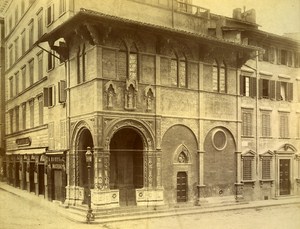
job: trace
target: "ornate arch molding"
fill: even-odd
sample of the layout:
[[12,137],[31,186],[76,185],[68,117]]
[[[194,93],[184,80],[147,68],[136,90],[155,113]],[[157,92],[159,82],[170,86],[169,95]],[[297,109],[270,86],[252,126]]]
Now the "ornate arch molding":
[[[89,124],[85,121],[81,120],[82,121],[77,122],[74,127],[72,133],[71,149],[74,150],[78,149],[78,146],[80,137],[84,130],[88,129],[87,130],[91,131],[90,132],[93,139],[92,129],[91,128]],[[94,139],[93,140],[93,142],[95,142]]]
[[173,163],[187,164],[191,164],[192,160],[192,156],[189,149],[184,144],[180,144],[175,151],[173,161]]
[[105,130],[104,147],[105,150],[109,150],[109,145],[112,138],[115,133],[119,130],[123,128],[132,128],[136,130],[141,136],[143,141],[144,149],[145,150],[154,150],[155,146],[154,135],[151,129],[145,122],[135,119],[120,119],[113,121],[107,126]]
[[296,153],[297,151],[297,149],[291,144],[287,143],[283,145],[278,148],[279,149],[274,152],[276,152],[281,151],[282,153],[282,151]]

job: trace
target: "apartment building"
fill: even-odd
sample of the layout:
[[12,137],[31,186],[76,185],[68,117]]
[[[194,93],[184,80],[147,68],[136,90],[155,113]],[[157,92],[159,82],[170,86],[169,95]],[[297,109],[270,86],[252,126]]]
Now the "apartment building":
[[5,135],[5,93],[4,82],[5,84],[4,75],[4,69],[5,71],[4,65],[5,55],[4,50],[5,52],[4,45],[4,20],[1,16],[0,19],[0,180],[2,180],[6,172],[4,168],[5,168],[5,164],[3,167],[3,164],[5,156],[5,141],[4,143]]
[[[242,12],[235,8],[232,19],[213,14],[207,9],[193,5],[191,1],[153,0],[126,0],[106,1],[96,5],[94,1],[53,0],[49,1],[12,1],[5,13],[5,36],[6,66],[5,76],[6,126],[6,175],[8,183],[51,200],[57,200],[69,205],[81,205],[87,203],[88,187],[87,165],[85,159],[86,148],[91,146],[93,155],[91,200],[93,208],[184,204],[199,205],[225,201],[237,201],[276,198],[288,195],[300,195],[299,176],[299,95],[299,42],[292,39],[260,31],[256,23],[254,10]],[[298,129],[293,126],[297,121]]]

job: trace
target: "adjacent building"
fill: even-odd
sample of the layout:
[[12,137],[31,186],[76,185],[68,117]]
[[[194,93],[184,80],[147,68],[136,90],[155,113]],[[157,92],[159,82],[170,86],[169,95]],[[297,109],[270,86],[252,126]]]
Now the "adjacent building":
[[94,208],[152,205],[173,205],[183,203],[201,205],[213,202],[267,199],[300,194],[300,164],[299,157],[300,141],[299,78],[300,44],[296,40],[260,31],[256,23],[254,10],[244,11],[235,9],[231,18],[213,14],[207,9],[193,5],[191,1],[154,0],[129,0],[107,1],[96,4],[92,1],[69,0],[29,1],[12,1],[5,13],[5,45],[6,61],[5,65],[6,175],[8,183],[51,200],[57,200],[69,205],[79,205],[87,203],[88,177],[85,155],[88,146],[92,148],[93,158],[91,179],[92,183],[92,204]]

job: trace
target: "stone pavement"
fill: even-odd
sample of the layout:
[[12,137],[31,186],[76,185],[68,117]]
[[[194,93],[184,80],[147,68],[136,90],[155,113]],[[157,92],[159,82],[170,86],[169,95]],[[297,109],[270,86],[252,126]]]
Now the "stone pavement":
[[[98,223],[100,224],[112,222],[133,220],[138,219],[144,219],[165,217],[181,215],[201,214],[225,211],[231,211],[241,209],[246,209],[268,207],[285,205],[300,204],[300,196],[289,196],[287,197],[283,197],[276,199],[257,201],[246,202],[234,204],[214,205],[198,206],[178,208],[166,208],[154,210],[150,208],[148,212],[144,209],[140,212],[136,211],[135,213],[129,214],[131,213],[126,214],[126,211],[121,212],[117,212],[111,215],[107,215],[104,217],[99,217],[92,223]],[[60,204],[56,202],[51,202],[43,198],[44,197],[37,196],[32,193],[28,193],[27,191],[18,189],[11,186],[3,182],[0,182],[0,189],[8,192],[35,203],[50,210],[60,214],[62,216],[72,221],[81,223],[85,222],[86,210],[80,211],[70,208],[65,208]]]

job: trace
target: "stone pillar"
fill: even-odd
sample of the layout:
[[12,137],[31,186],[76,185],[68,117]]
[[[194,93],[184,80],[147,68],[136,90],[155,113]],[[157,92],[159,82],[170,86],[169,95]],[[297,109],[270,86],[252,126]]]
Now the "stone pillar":
[[204,181],[204,151],[198,151],[198,164],[199,168],[198,181],[198,205],[203,205],[201,204],[208,202],[203,198],[205,197],[204,192],[205,188]]
[[119,205],[119,190],[110,190],[110,182],[109,178],[110,166],[110,155],[109,151],[104,150],[101,148],[95,147],[94,150],[94,163],[95,173],[94,179],[95,185],[94,189],[91,190],[91,194],[92,206],[94,209],[109,208],[118,207]]
[[94,177],[95,189],[102,190],[110,189],[109,188],[109,162],[110,164],[109,152],[105,152],[103,149],[95,147],[94,150]]
[[236,154],[236,184],[235,182],[236,190],[236,201],[243,201],[244,197],[243,199],[243,183],[241,183],[241,152],[235,152]]
[[154,187],[154,185],[155,179],[153,179],[154,177],[154,171],[156,166],[155,165],[155,154],[152,152],[148,152],[147,157],[147,163],[148,161],[147,168],[148,166],[147,172],[148,188],[150,189]]
[[66,166],[67,178],[66,195],[66,199],[65,204],[70,205],[72,205],[76,204],[76,199],[80,198],[79,197],[79,192],[77,188],[76,187],[78,184],[78,172],[77,174],[78,168],[76,162],[76,155],[75,151],[68,151],[66,157]]
[[162,175],[161,171],[162,171],[161,161],[162,155],[161,150],[157,150],[156,155],[156,187],[158,188],[162,188]]

